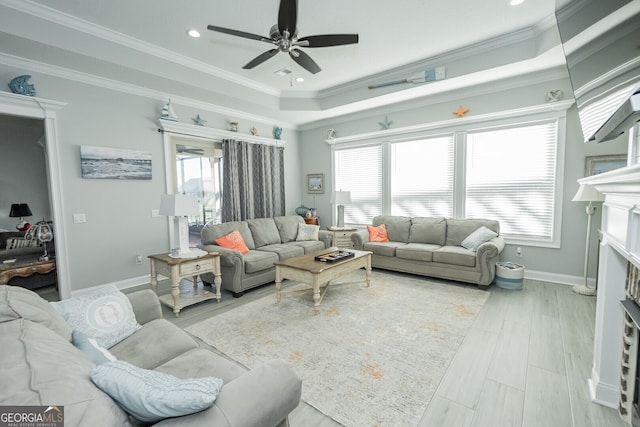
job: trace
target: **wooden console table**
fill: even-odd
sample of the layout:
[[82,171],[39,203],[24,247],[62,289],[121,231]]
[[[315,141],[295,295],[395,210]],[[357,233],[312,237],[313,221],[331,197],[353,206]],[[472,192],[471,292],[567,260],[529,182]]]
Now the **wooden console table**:
[[[215,298],[219,302],[221,299],[221,279],[220,256],[219,252],[210,252],[198,258],[174,258],[166,254],[150,255],[151,267],[151,286],[153,291],[157,293],[157,275],[161,274],[171,279],[171,295],[162,295],[158,297],[161,302],[172,308],[175,316],[178,317],[181,309],[189,305]],[[207,290],[198,288],[197,281],[198,276],[203,273],[214,273],[215,294]],[[180,281],[188,277],[192,277],[194,282],[193,291],[188,293],[185,292],[181,298],[180,287]]]
[[46,274],[56,269],[56,264],[54,259],[43,261],[37,260],[41,253],[36,256],[24,257],[17,257],[16,263],[0,263],[0,285],[6,285],[11,278],[16,277],[28,277],[34,274]]

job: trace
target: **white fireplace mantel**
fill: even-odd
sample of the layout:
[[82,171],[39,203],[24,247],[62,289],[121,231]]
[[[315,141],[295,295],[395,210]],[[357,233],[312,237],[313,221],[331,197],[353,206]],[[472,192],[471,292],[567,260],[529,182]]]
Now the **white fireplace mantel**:
[[620,392],[619,386],[623,328],[623,313],[620,302],[625,299],[625,285],[628,262],[640,267],[640,165],[635,165],[581,179],[578,183],[592,185],[606,197],[603,204],[601,229],[603,237],[600,246],[597,285],[596,317],[592,374],[589,382],[592,401],[614,408],[618,407]]

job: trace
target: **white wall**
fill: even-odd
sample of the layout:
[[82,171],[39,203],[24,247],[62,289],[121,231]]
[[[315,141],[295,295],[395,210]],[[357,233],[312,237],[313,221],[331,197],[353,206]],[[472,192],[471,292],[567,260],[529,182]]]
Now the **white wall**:
[[[38,97],[68,103],[57,115],[63,194],[63,218],[66,232],[72,291],[92,286],[109,283],[125,286],[149,282],[149,265],[146,261],[139,265],[135,264],[135,254],[147,255],[165,252],[170,247],[167,217],[151,218],[151,210],[159,207],[160,196],[166,189],[164,157],[162,136],[158,131],[158,118],[166,99],[155,99],[75,82],[30,71]],[[81,145],[89,145],[135,149],[152,153],[153,178],[149,180],[94,180],[81,178],[79,154]],[[297,178],[300,173],[297,133],[284,128],[282,139],[286,140],[285,151],[285,170],[287,198],[287,212],[293,214],[301,187]],[[237,117],[223,117],[210,112],[192,110],[173,104],[181,121],[191,123],[190,118],[199,113],[209,127],[226,128],[227,120],[238,119],[241,123],[240,133],[247,133],[251,126],[258,128],[261,135],[270,136],[274,123],[252,123]],[[5,86],[16,75],[24,74],[25,70],[0,65],[0,86]],[[85,213],[87,223],[73,224],[73,213]]]

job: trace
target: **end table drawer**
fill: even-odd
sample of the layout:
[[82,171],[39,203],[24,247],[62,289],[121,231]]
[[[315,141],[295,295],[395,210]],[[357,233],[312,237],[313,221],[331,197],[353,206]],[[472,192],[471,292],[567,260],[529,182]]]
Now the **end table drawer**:
[[179,272],[181,276],[193,275],[197,275],[203,272],[209,272],[213,271],[214,267],[214,259],[197,259],[192,262],[180,264],[179,268],[180,268]]

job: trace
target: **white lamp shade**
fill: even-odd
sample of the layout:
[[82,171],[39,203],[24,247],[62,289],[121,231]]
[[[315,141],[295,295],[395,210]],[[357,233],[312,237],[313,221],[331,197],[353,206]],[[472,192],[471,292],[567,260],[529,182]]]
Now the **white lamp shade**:
[[582,202],[600,202],[604,201],[604,196],[594,187],[590,185],[585,184],[581,184],[577,192],[571,201]]
[[350,191],[335,191],[332,195],[331,202],[337,205],[340,205],[351,204],[351,195]]
[[162,215],[171,216],[186,216],[198,214],[199,210],[197,198],[195,196],[179,194],[165,194],[161,196],[159,213]]

